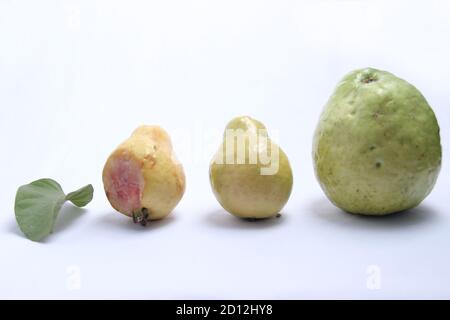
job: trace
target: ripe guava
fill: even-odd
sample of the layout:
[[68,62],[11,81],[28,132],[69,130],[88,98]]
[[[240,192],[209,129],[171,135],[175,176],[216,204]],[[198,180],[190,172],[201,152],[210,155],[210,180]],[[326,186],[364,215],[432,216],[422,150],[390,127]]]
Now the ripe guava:
[[185,188],[185,176],[182,166],[178,161],[173,151],[169,135],[161,128],[157,126],[139,126],[130,137],[121,144],[117,148],[109,157],[103,169],[103,182],[106,195],[113,208],[122,213],[133,218],[134,222],[138,222],[144,225],[149,221],[163,218],[170,213],[182,198]]
[[247,116],[234,118],[226,127],[223,141],[212,161],[210,167],[210,180],[213,192],[219,202],[225,210],[240,218],[255,219],[268,218],[277,215],[287,202],[290,196],[293,182],[292,171],[286,154],[268,137],[267,130],[262,123]]
[[441,163],[441,148],[438,122],[430,106],[420,92],[412,85],[388,72],[367,68],[350,72],[340,81],[321,114],[314,136],[313,147],[313,157],[316,175],[325,194],[338,207],[348,212],[369,215],[383,215],[416,207],[431,191],[439,174]]

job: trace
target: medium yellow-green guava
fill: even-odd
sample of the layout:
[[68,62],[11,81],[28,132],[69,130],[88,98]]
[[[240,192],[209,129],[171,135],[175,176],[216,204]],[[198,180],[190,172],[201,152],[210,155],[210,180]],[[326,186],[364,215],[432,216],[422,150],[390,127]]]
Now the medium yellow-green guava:
[[[269,138],[266,127],[260,122],[247,116],[233,118],[226,127],[223,141],[211,163],[209,173],[211,186],[215,196],[224,209],[236,216],[241,218],[256,219],[269,218],[277,215],[287,202],[291,193],[293,182],[292,170],[288,158],[282,149]],[[229,133],[232,138],[226,137]]]
[[436,181],[441,165],[441,151],[439,127],[434,113],[421,93],[412,85],[388,72],[367,68],[351,72],[341,80],[324,108],[314,135],[313,148],[313,157],[316,175],[325,194],[335,205],[348,212],[369,215],[383,215],[408,209],[417,206],[431,191]]

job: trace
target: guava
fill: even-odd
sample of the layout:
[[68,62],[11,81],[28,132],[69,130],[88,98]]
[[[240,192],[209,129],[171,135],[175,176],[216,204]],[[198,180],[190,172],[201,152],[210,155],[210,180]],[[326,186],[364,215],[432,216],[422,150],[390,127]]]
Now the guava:
[[185,190],[185,176],[182,165],[175,156],[169,135],[160,126],[139,126],[130,137],[117,147],[107,160],[103,170],[103,182],[106,195],[113,208],[122,213],[133,218],[134,222],[144,225],[149,221],[163,218],[171,212],[182,198]]
[[438,122],[433,111],[421,93],[412,85],[388,72],[369,68],[352,71],[340,81],[321,114],[314,136],[313,145],[313,158],[316,175],[325,194],[336,206],[350,213],[369,215],[383,215],[405,210],[415,207],[430,193],[437,179],[441,164],[441,148]]
[[269,218],[277,215],[287,202],[291,193],[293,181],[292,172],[289,161],[285,153],[269,138],[266,127],[260,122],[247,116],[234,118],[226,127],[223,142],[211,163],[209,171],[211,186],[215,196],[224,209],[237,217],[251,219]]

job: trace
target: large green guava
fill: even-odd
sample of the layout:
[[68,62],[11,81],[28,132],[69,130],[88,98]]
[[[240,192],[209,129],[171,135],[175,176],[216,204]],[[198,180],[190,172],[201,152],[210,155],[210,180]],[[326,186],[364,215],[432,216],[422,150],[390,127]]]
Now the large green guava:
[[313,157],[316,175],[327,197],[337,206],[345,211],[358,214],[379,215],[392,213],[415,207],[431,192],[440,170],[441,162],[441,151],[439,127],[434,113],[421,93],[412,85],[388,72],[368,68],[352,71],[340,81],[321,114],[315,133],[313,144]]

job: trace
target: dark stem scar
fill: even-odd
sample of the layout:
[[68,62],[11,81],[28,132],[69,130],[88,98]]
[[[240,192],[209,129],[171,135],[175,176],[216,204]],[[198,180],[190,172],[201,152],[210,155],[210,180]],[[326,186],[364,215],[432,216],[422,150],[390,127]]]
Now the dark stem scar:
[[132,216],[134,224],[135,223],[139,223],[143,226],[146,226],[148,222],[150,222],[149,216],[149,212],[147,208],[144,207],[139,210],[135,211]]
[[366,84],[369,83],[377,81],[378,79],[377,75],[373,74],[364,74],[361,80],[361,82]]

